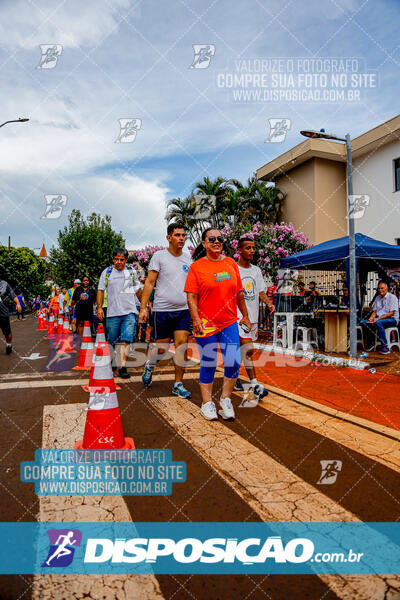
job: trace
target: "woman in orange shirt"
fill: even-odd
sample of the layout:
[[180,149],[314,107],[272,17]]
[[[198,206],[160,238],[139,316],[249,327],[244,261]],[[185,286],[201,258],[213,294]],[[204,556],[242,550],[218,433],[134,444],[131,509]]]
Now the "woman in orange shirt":
[[60,290],[57,288],[55,292],[55,295],[50,299],[49,308],[49,314],[53,314],[57,316],[59,312],[59,302],[58,302]]
[[200,387],[202,398],[201,413],[206,420],[218,420],[216,407],[212,399],[212,390],[217,361],[217,349],[219,345],[223,357],[224,367],[224,378],[219,413],[223,419],[234,419],[235,415],[230,397],[239,372],[241,359],[237,315],[238,306],[243,316],[239,323],[251,328],[243,293],[242,284],[238,268],[233,259],[221,256],[223,245],[223,239],[219,230],[208,227],[202,234],[202,241],[193,254],[194,261],[190,267],[186,281],[185,290],[192,319],[194,333],[199,350],[201,363],[200,374]]

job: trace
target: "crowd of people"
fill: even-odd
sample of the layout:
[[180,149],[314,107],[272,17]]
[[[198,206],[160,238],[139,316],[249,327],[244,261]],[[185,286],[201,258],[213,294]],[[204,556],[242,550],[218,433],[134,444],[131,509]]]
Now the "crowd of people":
[[[22,293],[16,294],[7,282],[0,280],[0,325],[6,340],[6,354],[12,353],[12,335],[8,310],[5,300],[8,296],[15,304],[19,319],[24,319],[24,310],[29,304],[34,312],[44,311],[57,317],[62,316],[70,321],[72,331],[82,336],[85,321],[89,321],[94,331],[100,321],[105,324],[106,338],[115,351],[113,364],[121,378],[128,379],[130,375],[126,365],[131,346],[134,341],[155,342],[149,346],[141,382],[146,387],[151,385],[157,364],[164,356],[172,340],[175,348],[174,368],[175,372],[172,395],[188,400],[192,394],[183,384],[189,337],[192,333],[196,341],[200,363],[199,383],[202,402],[201,415],[208,420],[236,418],[231,399],[233,389],[243,391],[243,383],[238,379],[240,366],[244,364],[256,403],[268,393],[257,378],[254,362],[254,343],[258,338],[259,314],[260,302],[264,304],[269,317],[275,312],[273,298],[277,291],[277,285],[266,288],[261,269],[252,263],[256,247],[251,236],[241,236],[238,247],[238,263],[223,254],[224,240],[219,230],[210,227],[203,231],[201,242],[191,255],[185,251],[186,233],[183,224],[173,222],[167,229],[168,248],[155,252],[149,264],[147,273],[139,275],[134,267],[128,263],[128,251],[124,248],[118,248],[113,252],[112,263],[100,273],[97,291],[86,274],[69,286],[57,287],[54,296],[46,300],[36,297],[27,302]],[[397,326],[399,319],[399,303],[397,297],[388,291],[388,285],[381,280],[372,307],[372,314],[360,324],[365,328],[367,343],[377,330],[381,343],[381,353],[389,353],[384,329]],[[213,398],[213,388],[219,349],[224,368],[224,375],[218,410]],[[307,290],[304,282],[298,281],[296,295],[304,296],[304,301],[312,303],[320,293],[314,280],[310,282]],[[343,296],[343,301],[348,303],[348,294]]]

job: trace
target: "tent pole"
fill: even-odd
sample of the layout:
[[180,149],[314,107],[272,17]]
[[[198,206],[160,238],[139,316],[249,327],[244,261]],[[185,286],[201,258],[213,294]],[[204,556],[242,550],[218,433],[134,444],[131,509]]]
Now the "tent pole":
[[350,134],[346,134],[347,166],[347,185],[348,207],[349,261],[349,289],[350,335],[350,358],[357,358],[357,315],[356,292],[356,263],[355,240],[354,211],[353,183],[352,178],[352,162],[351,141]]

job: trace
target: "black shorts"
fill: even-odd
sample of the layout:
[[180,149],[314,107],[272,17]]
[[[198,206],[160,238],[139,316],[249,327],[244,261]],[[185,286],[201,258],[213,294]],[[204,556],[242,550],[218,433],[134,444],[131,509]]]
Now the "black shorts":
[[189,332],[191,328],[191,318],[189,309],[183,309],[185,310],[169,311],[154,311],[154,336],[156,340],[168,339],[173,337],[175,331],[185,330]]
[[93,310],[91,306],[91,310],[86,308],[76,308],[75,314],[75,318],[77,323],[81,322],[88,321],[91,323],[93,322]]
[[2,316],[1,318],[0,316],[0,328],[6,337],[11,334],[11,328],[10,321],[9,317]]

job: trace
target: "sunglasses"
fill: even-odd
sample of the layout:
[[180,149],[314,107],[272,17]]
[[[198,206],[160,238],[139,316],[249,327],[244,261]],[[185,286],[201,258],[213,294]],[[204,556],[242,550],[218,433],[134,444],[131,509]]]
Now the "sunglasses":
[[213,243],[216,241],[220,242],[218,243],[222,243],[224,242],[224,238],[221,236],[209,236],[207,240],[208,242]]

